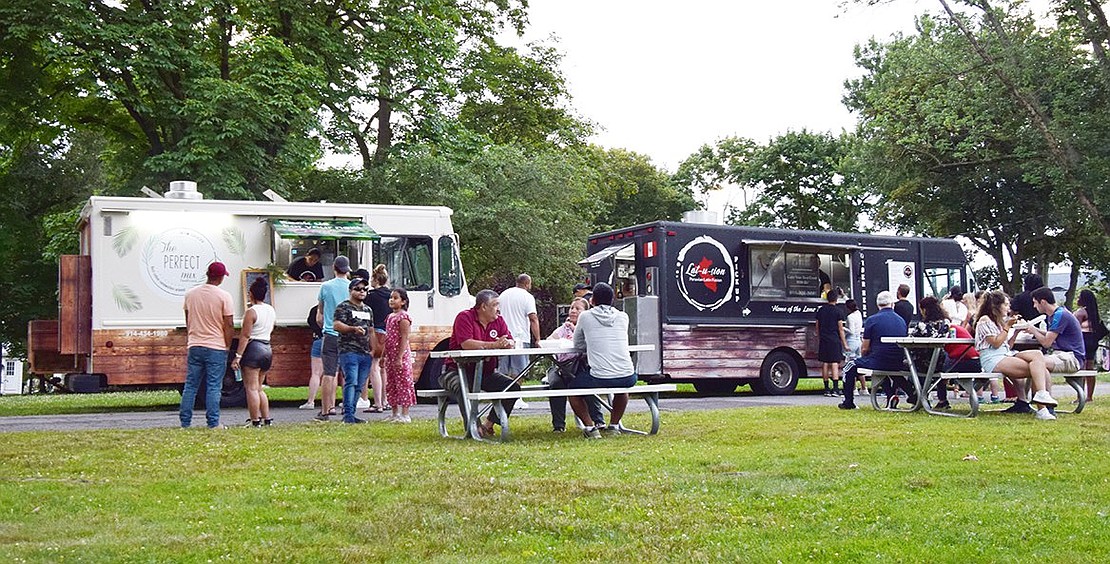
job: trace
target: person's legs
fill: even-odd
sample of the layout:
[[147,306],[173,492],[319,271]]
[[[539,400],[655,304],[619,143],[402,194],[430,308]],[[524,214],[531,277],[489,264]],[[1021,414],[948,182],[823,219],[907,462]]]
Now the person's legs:
[[199,347],[189,347],[187,353],[187,373],[179,409],[179,416],[181,427],[190,427],[197,393],[204,374],[204,365]]
[[246,397],[249,419],[256,422],[262,418],[260,411],[260,399],[259,395],[261,390],[260,381],[260,369],[256,367],[241,366],[241,370]]
[[861,357],[856,359],[848,361],[845,366],[844,373],[844,400],[839,406],[848,409],[855,409],[854,399],[855,381],[858,376],[857,368],[860,367],[860,363],[865,361],[865,357]]
[[227,350],[205,349],[205,357],[206,384],[206,420],[209,428],[219,427],[220,423],[220,405],[224,375],[227,369]]
[[[549,402],[553,430],[557,431],[561,431],[565,430],[566,422],[566,411],[567,397],[550,397]],[[568,386],[564,376],[557,365],[547,372],[547,380],[548,384],[551,389],[564,389]]]
[[268,370],[266,371],[260,371],[258,380],[259,410],[260,415],[263,420],[270,420],[270,415],[268,397],[264,389],[261,384],[265,380]]
[[336,380],[339,362],[338,341],[338,336],[325,334],[323,338],[322,352],[323,374],[321,381],[321,414],[328,415],[335,405],[336,395]]
[[610,425],[619,426],[629,400],[629,395],[625,393],[614,395],[613,404],[610,420]]
[[305,405],[311,407],[315,407],[315,402],[317,394],[320,388],[323,369],[323,363],[321,357],[314,357],[310,359],[310,378],[308,388],[308,398]]
[[[339,364],[344,374],[343,395],[343,421],[349,423],[354,422],[358,395],[361,387],[360,368],[362,353],[345,352],[339,354]],[[369,367],[367,363],[367,371]]]
[[833,389],[834,393],[838,391],[840,383],[839,363],[833,362],[834,363],[829,363],[830,367],[830,373],[833,383]]
[[380,409],[385,405],[383,402],[385,398],[384,389],[385,391],[385,381],[386,371],[382,369],[382,362],[380,358],[372,358],[368,382],[373,391],[373,405]]

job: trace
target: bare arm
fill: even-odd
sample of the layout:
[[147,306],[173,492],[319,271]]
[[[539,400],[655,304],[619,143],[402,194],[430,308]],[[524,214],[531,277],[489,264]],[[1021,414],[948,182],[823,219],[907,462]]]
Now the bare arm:
[[838,334],[844,350],[847,350],[848,348],[846,341],[845,332],[845,325],[843,319],[838,322]]
[[398,365],[402,365],[405,354],[409,349],[409,338],[411,321],[403,318],[397,325],[399,337],[398,357],[397,360]]
[[240,332],[240,337],[237,349],[232,364],[232,369],[238,369],[240,360],[248,344],[250,334],[257,317],[257,314],[254,309],[248,309],[244,315],[243,322]]
[[538,315],[535,313],[531,313],[529,316],[530,330],[532,342],[537,342],[541,340],[540,333],[540,328],[538,319]]
[[316,316],[316,322],[318,326],[323,327],[324,325],[324,318],[323,314],[324,308],[324,304],[322,300],[318,300],[318,304]]
[[513,348],[513,342],[504,336],[500,336],[497,340],[492,342],[475,339],[469,339],[461,343],[461,347],[466,350],[501,349]]
[[223,329],[225,345],[226,348],[230,349],[230,348],[234,333],[233,320],[233,315],[227,315],[223,317],[224,321],[224,325]]
[[861,343],[861,355],[865,355],[869,354],[870,348],[870,339],[864,338]]

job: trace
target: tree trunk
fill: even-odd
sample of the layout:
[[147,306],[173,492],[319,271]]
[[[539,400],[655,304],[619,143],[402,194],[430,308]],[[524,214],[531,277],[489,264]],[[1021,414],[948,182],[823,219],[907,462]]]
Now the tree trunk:
[[389,67],[383,67],[380,78],[378,99],[379,107],[376,117],[378,126],[377,133],[377,143],[373,158],[373,165],[381,165],[387,160],[392,142],[392,126],[391,122],[392,104],[392,75]]
[[[1065,297],[1065,305],[1069,310],[1073,310],[1074,301],[1077,293],[1077,288],[1080,271],[1080,266],[1078,262],[1072,261],[1068,288]],[[1047,286],[1047,278],[1045,279]]]

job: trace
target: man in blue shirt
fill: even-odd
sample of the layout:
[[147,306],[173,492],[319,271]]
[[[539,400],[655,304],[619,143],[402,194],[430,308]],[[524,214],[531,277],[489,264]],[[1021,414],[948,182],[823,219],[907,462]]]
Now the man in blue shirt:
[[1032,291],[1033,304],[1038,312],[1045,315],[1047,322],[1047,331],[1031,324],[1026,331],[1033,335],[1042,347],[1051,348],[1053,352],[1045,355],[1046,366],[1050,372],[1065,373],[1076,373],[1084,363],[1086,350],[1080,323],[1067,309],[1056,304],[1054,294],[1050,288],[1042,287]]
[[882,337],[905,337],[907,333],[906,323],[892,308],[895,301],[894,295],[888,291],[882,291],[875,297],[879,311],[865,320],[861,350],[863,356],[848,362],[845,367],[844,401],[837,406],[841,409],[857,409],[854,400],[854,383],[858,375],[858,368],[866,368],[874,370],[902,370],[904,357],[901,348],[895,344],[882,342]]
[[316,415],[317,420],[326,421],[334,412],[339,355],[339,335],[333,325],[336,307],[349,297],[349,287],[348,274],[351,270],[349,259],[343,255],[338,255],[333,262],[334,278],[321,284],[318,296],[317,323],[323,328],[322,350],[323,374],[321,381],[321,411]]

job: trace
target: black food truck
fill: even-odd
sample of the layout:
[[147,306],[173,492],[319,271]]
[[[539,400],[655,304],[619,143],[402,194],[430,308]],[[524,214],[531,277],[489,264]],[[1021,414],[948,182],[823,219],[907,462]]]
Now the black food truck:
[[829,288],[839,288],[846,298],[854,298],[865,317],[876,311],[876,294],[905,284],[910,287],[909,299],[916,305],[924,295],[944,296],[954,284],[969,290],[970,274],[961,245],[951,239],[792,230],[661,221],[590,235],[585,258],[579,264],[586,269],[586,283],[609,282],[617,292],[618,304],[629,316],[632,343],[656,345],[654,353],[638,353],[636,364],[641,378],[650,381],[690,382],[702,393],[724,393],[746,384],[758,393],[781,395],[793,393],[800,377],[820,377],[814,316]]

